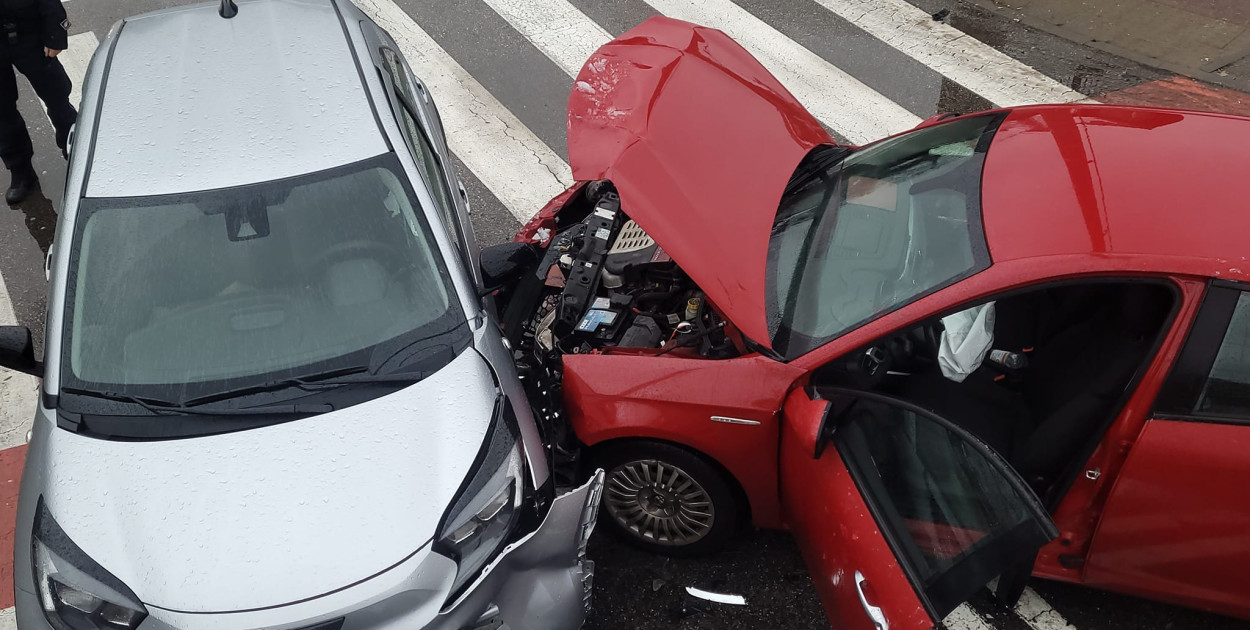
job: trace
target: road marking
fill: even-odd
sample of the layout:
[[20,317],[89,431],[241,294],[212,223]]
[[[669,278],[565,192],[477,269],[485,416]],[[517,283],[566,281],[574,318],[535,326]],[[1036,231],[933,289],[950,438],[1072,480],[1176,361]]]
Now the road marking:
[[16,630],[17,626],[15,616],[15,609],[11,607],[1,610],[0,611],[0,630]]
[[612,36],[597,23],[565,0],[484,0],[487,4],[571,77],[576,77],[582,66],[597,49],[611,40]]
[[994,630],[993,626],[987,623],[977,612],[973,610],[969,604],[963,603],[957,607],[941,622],[947,630]]
[[70,78],[72,83],[70,101],[78,110],[81,100],[81,85],[85,77],[88,65],[99,44],[97,36],[91,30],[69,37],[69,48],[61,53],[58,57]]
[[999,106],[1081,101],[1085,96],[1023,63],[945,23],[933,20],[929,14],[904,0],[815,0],[827,9],[898,50]]
[[668,16],[721,30],[734,39],[754,56],[817,118],[854,144],[861,144],[910,129],[921,121],[918,117],[728,0],[644,0],[654,8]]
[[1077,630],[1061,614],[1053,609],[1047,601],[1031,588],[1026,587],[1019,601],[1015,607],[1016,614],[1022,619],[1034,630]]
[[[33,420],[38,396],[38,379],[0,367],[0,449],[5,449],[25,443],[25,435]],[[0,276],[0,326],[18,324],[2,274]]]
[[399,45],[402,53],[431,91],[440,113],[451,149],[518,220],[524,223],[551,199],[573,182],[568,165],[497,100],[391,0],[353,0],[357,6],[391,34]]

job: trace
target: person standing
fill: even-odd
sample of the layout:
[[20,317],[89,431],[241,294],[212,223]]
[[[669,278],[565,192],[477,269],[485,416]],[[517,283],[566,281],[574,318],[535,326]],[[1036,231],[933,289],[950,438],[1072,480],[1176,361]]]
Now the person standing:
[[69,132],[77,117],[77,111],[70,101],[71,81],[57,57],[68,45],[69,20],[61,0],[0,0],[0,120],[0,158],[13,177],[4,199],[11,205],[21,202],[39,183],[31,162],[34,150],[26,124],[17,107],[18,95],[15,68],[25,76],[45,106],[55,130],[56,143],[65,158]]

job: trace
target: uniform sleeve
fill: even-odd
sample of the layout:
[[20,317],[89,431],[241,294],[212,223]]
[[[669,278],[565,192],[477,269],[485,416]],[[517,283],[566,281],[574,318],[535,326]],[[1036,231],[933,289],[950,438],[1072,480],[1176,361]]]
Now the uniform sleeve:
[[38,0],[37,5],[40,16],[42,41],[44,46],[56,50],[65,50],[68,46],[68,33],[69,23],[64,6],[60,0]]

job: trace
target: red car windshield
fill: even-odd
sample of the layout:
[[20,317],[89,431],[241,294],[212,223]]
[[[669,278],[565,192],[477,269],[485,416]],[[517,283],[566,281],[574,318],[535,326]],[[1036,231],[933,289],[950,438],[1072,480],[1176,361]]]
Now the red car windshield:
[[851,153],[830,165],[828,146],[814,150],[801,164],[784,195],[770,235],[767,269],[769,326],[773,349],[788,361],[879,316],[988,267],[990,262],[980,219],[980,183],[985,151],[1002,115],[996,114],[962,118],[891,138]]

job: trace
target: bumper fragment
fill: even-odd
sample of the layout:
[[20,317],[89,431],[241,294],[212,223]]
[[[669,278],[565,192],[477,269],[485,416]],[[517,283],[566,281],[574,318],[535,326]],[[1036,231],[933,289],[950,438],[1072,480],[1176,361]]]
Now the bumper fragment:
[[[594,564],[586,555],[589,538],[595,528],[605,475],[600,469],[584,485],[555,499],[546,518],[536,531],[509,546],[460,599],[442,613],[432,628],[505,628],[511,630],[573,630],[580,628],[590,610],[593,586]],[[487,611],[475,619],[457,620],[459,611],[482,611]]]

